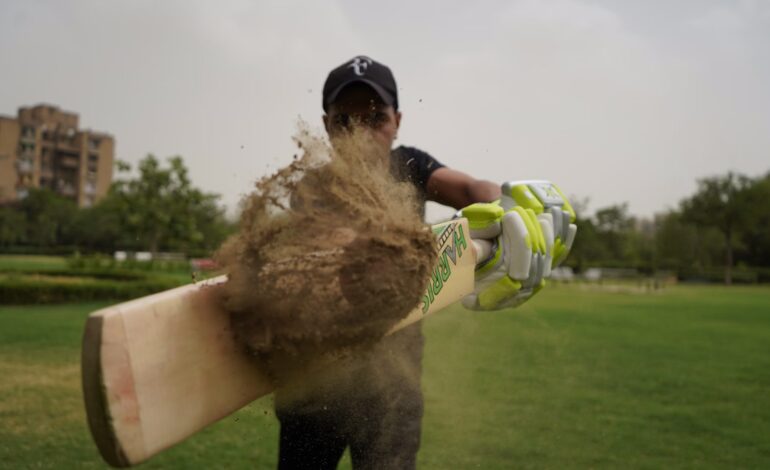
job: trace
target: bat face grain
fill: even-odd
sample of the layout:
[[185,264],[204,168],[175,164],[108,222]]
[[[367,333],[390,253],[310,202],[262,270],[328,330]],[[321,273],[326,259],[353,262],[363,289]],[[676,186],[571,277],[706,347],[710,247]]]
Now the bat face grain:
[[[95,443],[105,461],[116,468],[135,465],[180,442],[196,432],[236,411],[252,401],[273,391],[274,385],[262,366],[235,341],[228,315],[217,302],[217,286],[226,281],[225,276],[181,287],[109,307],[92,313],[87,320],[82,345],[82,385],[89,426]],[[438,258],[421,303],[390,331],[396,331],[455,302],[473,290],[475,258],[465,218],[432,226],[437,239]]]

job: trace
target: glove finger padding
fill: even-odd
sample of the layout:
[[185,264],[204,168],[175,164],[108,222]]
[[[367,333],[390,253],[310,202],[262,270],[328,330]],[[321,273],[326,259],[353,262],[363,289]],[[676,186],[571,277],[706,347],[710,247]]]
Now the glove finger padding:
[[562,191],[553,183],[540,180],[520,181],[504,183],[502,187],[501,205],[507,210],[519,206],[533,210],[539,217],[545,214],[551,214],[552,220],[553,248],[550,252],[550,262],[547,270],[550,276],[550,270],[560,265],[566,258],[571,248],[577,228],[574,223],[576,218],[574,210]]
[[558,267],[566,258],[570,251],[576,235],[577,227],[574,223],[568,226],[568,231],[566,240],[556,239],[554,243],[553,267]]
[[[494,222],[500,227],[495,254],[477,266],[476,276],[477,280],[476,292],[463,299],[463,303],[467,308],[483,310],[493,310],[516,306],[524,302],[541,288],[547,262],[548,243],[542,229],[544,224],[550,229],[550,219],[546,217],[542,222],[532,210],[514,206],[510,212],[504,214],[499,222]],[[490,209],[477,206],[462,214],[478,222],[480,212],[492,213]],[[482,230],[492,224],[492,218],[487,218],[485,223],[471,224]]]
[[532,244],[530,240],[529,228],[526,222],[527,214],[522,214],[521,210],[517,211],[515,210],[504,215],[502,219],[502,246],[508,248],[504,254],[507,274],[512,278],[518,280],[526,280],[529,274],[533,256]]
[[471,238],[478,239],[493,239],[499,235],[501,230],[500,221],[504,214],[504,210],[499,204],[493,203],[476,203],[462,209],[460,212],[462,216],[468,219]]
[[554,239],[554,224],[552,214],[548,213],[544,213],[537,216],[539,222],[546,242],[546,251],[543,278],[550,278],[553,261]]
[[[511,233],[508,240],[517,246],[527,249],[526,238],[528,234],[527,227],[520,215],[516,214],[517,219],[506,221],[504,211],[500,205],[495,203],[477,203],[462,209],[462,215],[468,219],[472,238],[491,240],[493,248],[489,258],[477,260],[476,273],[476,291],[463,299],[463,303],[467,308],[476,309],[494,309],[502,301],[515,294],[520,288],[521,284],[508,276],[506,268],[508,257],[503,248],[507,242],[502,240],[503,223]],[[528,271],[531,260],[531,255],[518,257],[517,262],[522,265],[517,267],[519,273],[524,277]],[[511,237],[517,241],[511,241]]]

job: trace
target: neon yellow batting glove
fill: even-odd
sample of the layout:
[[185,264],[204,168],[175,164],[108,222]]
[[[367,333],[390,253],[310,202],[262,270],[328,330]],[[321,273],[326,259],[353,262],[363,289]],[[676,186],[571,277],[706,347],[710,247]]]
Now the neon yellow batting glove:
[[553,228],[553,246],[549,247],[548,254],[549,261],[545,277],[549,277],[551,269],[560,265],[567,257],[574,241],[577,230],[575,212],[568,200],[559,187],[549,181],[539,180],[520,181],[508,182],[502,185],[502,195],[500,202],[506,211],[516,207],[520,207],[531,210],[536,214],[539,220],[547,222],[550,214],[550,221]]
[[461,210],[462,216],[468,218],[471,238],[475,240],[484,240],[487,245],[491,245],[490,254],[484,259],[478,260],[476,268],[476,282],[474,292],[463,299],[463,303],[467,308],[477,310],[495,310],[518,306],[536,294],[545,284],[545,272],[550,270],[550,262],[547,258],[548,248],[553,246],[553,228],[547,224],[548,215],[540,220],[533,209],[514,205],[507,210],[498,203],[476,203]]

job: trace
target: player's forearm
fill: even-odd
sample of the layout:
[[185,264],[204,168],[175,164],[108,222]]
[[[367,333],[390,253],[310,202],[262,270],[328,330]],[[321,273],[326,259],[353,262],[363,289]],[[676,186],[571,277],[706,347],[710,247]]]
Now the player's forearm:
[[500,187],[492,182],[476,179],[464,173],[447,168],[442,168],[435,171],[428,181],[427,190],[429,199],[436,202],[459,209],[477,202],[490,202],[500,198]]
[[483,180],[470,179],[459,190],[450,193],[447,203],[458,210],[469,205],[480,202],[491,202],[499,199],[501,195],[500,186],[489,181]]
[[469,203],[470,204],[478,202],[491,202],[500,198],[501,195],[500,186],[489,181],[483,180],[475,180],[467,187],[467,192]]

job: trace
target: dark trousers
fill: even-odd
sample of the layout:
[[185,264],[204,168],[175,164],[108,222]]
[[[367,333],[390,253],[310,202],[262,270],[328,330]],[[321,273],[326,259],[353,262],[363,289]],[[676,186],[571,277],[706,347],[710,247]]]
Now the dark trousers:
[[416,455],[419,449],[423,404],[420,381],[423,338],[418,324],[387,338],[361,358],[342,362],[332,370],[324,371],[321,378],[315,377],[309,390],[285,393],[279,392],[276,396],[276,413],[280,422],[279,469],[335,469],[347,446],[349,446],[354,469],[414,469],[416,464]]

